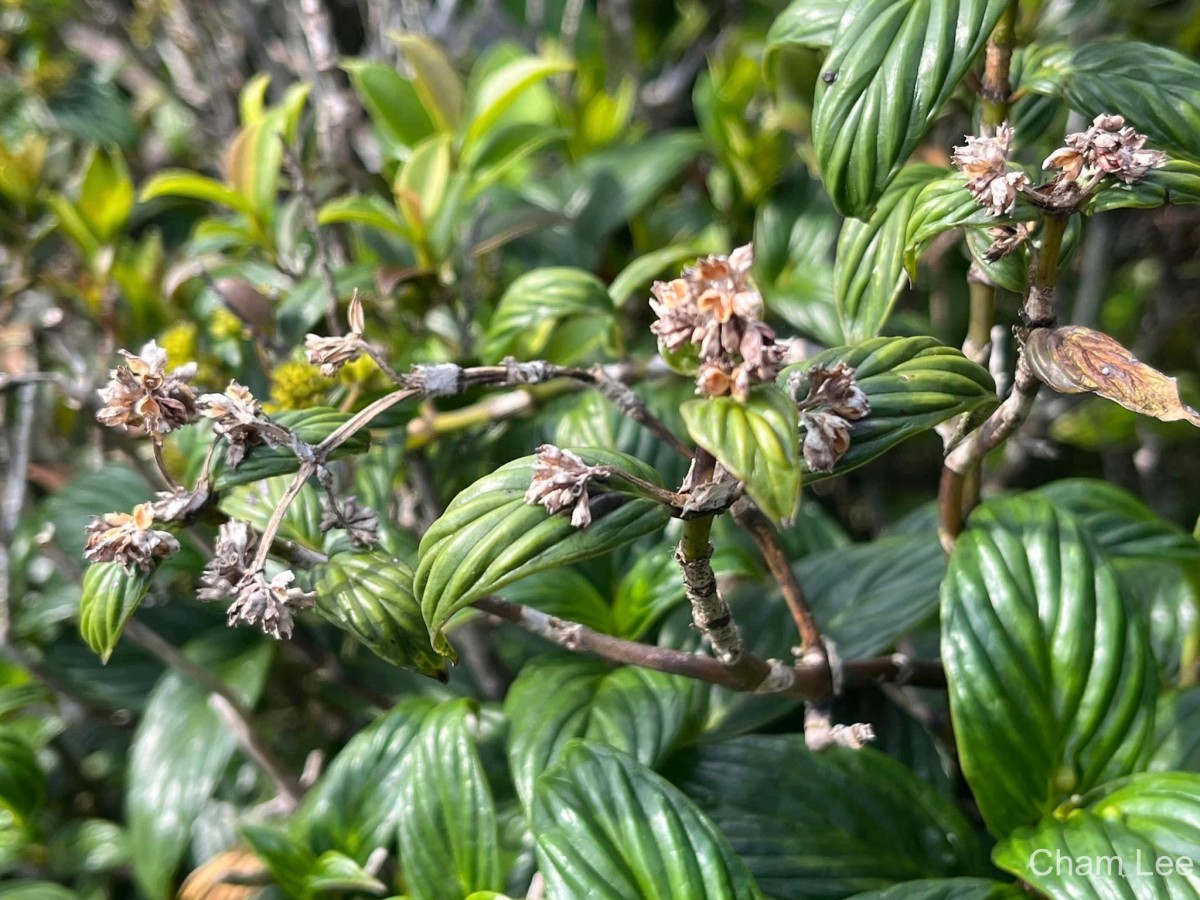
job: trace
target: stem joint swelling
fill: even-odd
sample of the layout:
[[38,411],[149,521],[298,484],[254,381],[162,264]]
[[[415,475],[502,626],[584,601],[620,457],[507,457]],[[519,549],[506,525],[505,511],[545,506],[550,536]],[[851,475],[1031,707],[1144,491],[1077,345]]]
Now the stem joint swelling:
[[708,516],[685,521],[683,535],[675,555],[682,573],[686,596],[691,606],[694,623],[709,641],[715,658],[724,665],[732,667],[737,665],[744,655],[744,644],[729,607],[720,594],[711,564],[712,547],[708,540],[713,517]]

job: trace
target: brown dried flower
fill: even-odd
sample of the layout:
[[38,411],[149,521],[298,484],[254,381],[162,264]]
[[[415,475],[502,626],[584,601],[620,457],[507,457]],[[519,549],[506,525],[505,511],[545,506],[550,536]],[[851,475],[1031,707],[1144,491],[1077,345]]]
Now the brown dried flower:
[[327,498],[323,503],[323,514],[319,529],[324,533],[334,528],[344,529],[354,544],[360,547],[372,547],[377,540],[378,519],[376,513],[368,507],[359,505],[355,497],[351,496],[345,499],[339,511]]
[[364,315],[361,301],[356,292],[350,303],[348,311],[349,332],[345,335],[324,337],[313,334],[308,334],[305,341],[307,358],[309,362],[320,367],[320,373],[326,377],[333,377],[345,363],[355,361],[361,355],[364,324]]
[[154,520],[165,523],[190,523],[205,508],[211,496],[206,483],[200,482],[195,490],[190,491],[182,489],[174,492],[158,492],[152,504]]
[[110,371],[110,383],[98,392],[104,405],[97,414],[97,420],[106,426],[143,430],[157,438],[195,420],[196,410],[194,389],[187,383],[196,373],[196,363],[189,363],[166,373],[167,354],[152,339],[135,355],[125,350],[119,351],[127,362]]
[[135,507],[132,513],[113,512],[92,518],[85,530],[87,536],[84,555],[89,562],[117,562],[129,573],[136,567],[146,572],[152,571],[160,560],[177,552],[180,548],[178,540],[168,532],[155,530],[151,527],[155,520],[153,504],[143,503]]
[[1020,223],[990,227],[987,232],[994,240],[984,252],[984,259],[990,262],[995,262],[1009,255],[1026,242],[1037,227],[1037,223]]
[[200,601],[221,601],[231,599],[237,592],[237,586],[245,576],[258,548],[258,536],[254,529],[245,521],[233,519],[220,525],[213,559],[208,562],[201,575],[201,588],[196,592]]
[[258,624],[265,633],[277,639],[291,637],[294,623],[294,610],[312,607],[316,595],[291,586],[295,579],[294,572],[285,569],[268,582],[262,571],[250,572],[237,584],[235,602],[229,607],[227,621],[231,627],[243,622],[250,624]]
[[1054,151],[1043,163],[1043,170],[1056,168],[1061,170],[1060,179],[1067,182],[1076,182],[1084,172],[1110,174],[1128,185],[1137,182],[1151,169],[1160,167],[1166,163],[1167,155],[1159,151],[1143,149],[1147,138],[1126,125],[1123,116],[1102,114],[1095,117],[1092,126],[1085,131],[1066,135],[1065,146]]
[[988,209],[992,215],[998,216],[1010,211],[1015,203],[1018,192],[1029,184],[1029,179],[1023,172],[1009,167],[1007,156],[1014,133],[1013,128],[1006,123],[997,128],[994,136],[966,136],[966,146],[955,147],[952,156],[952,164],[961,170],[968,178],[967,187],[978,203]]
[[849,423],[839,415],[825,412],[806,412],[801,415],[801,423],[805,428],[803,451],[805,462],[812,471],[823,472],[831,472],[839,460],[850,447],[850,438]]
[[534,464],[533,477],[524,497],[526,504],[540,504],[552,515],[574,506],[570,523],[577,528],[586,528],[592,521],[587,492],[588,482],[593,479],[603,479],[613,473],[611,467],[589,465],[572,452],[548,444],[538,447]]
[[804,400],[797,402],[802,410],[824,407],[829,411],[845,419],[855,421],[863,418],[870,413],[870,404],[866,395],[856,383],[854,369],[842,360],[833,366],[813,365],[804,374],[808,383],[808,393]]
[[227,439],[226,463],[231,468],[237,468],[249,449],[263,443],[274,445],[278,443],[276,431],[263,417],[261,405],[248,388],[232,380],[223,394],[212,393],[201,396],[197,403],[200,413],[213,421],[216,434]]

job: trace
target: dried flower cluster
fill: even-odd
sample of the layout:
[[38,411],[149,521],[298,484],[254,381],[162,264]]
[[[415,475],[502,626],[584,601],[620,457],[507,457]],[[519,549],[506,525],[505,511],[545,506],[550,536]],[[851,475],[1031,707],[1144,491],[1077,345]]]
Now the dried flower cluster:
[[265,633],[275,638],[290,638],[294,625],[294,611],[312,606],[315,595],[291,586],[295,579],[294,572],[284,570],[268,581],[261,569],[252,569],[260,538],[248,522],[231,520],[221,525],[213,558],[204,569],[197,595],[201,601],[233,601],[228,609],[228,624],[233,627],[241,622],[259,625]]
[[198,399],[198,407],[203,415],[213,421],[215,433],[227,440],[226,463],[230,468],[237,468],[250,448],[262,444],[277,446],[287,435],[280,427],[274,427],[264,418],[261,405],[248,389],[236,381],[231,381],[225,392],[220,394],[205,394]]
[[772,380],[777,373],[785,349],[775,341],[774,331],[761,321],[764,301],[749,276],[753,260],[752,246],[746,245],[736,249],[728,256],[708,256],[683,271],[682,277],[669,282],[657,282],[653,284],[651,306],[659,319],[651,326],[665,350],[674,353],[691,343],[699,348],[698,393],[713,397],[731,394],[738,400],[745,400],[752,384]]
[[368,548],[374,545],[378,539],[377,533],[378,521],[375,511],[368,507],[359,504],[354,496],[345,498],[339,510],[329,498],[323,502],[323,514],[319,529],[324,533],[334,528],[340,528],[346,531],[352,543],[359,547]]
[[1013,128],[1006,123],[997,128],[994,135],[978,137],[966,136],[966,146],[955,147],[952,156],[952,164],[968,177],[967,187],[978,203],[987,208],[992,215],[997,216],[1010,212],[1015,203],[1018,193],[1030,184],[1026,174],[1009,166],[1008,155],[1014,133]]
[[1075,183],[1084,175],[1095,176],[1101,173],[1112,176],[1127,184],[1138,182],[1151,169],[1160,167],[1166,163],[1167,155],[1159,151],[1143,149],[1147,138],[1125,124],[1125,119],[1119,115],[1102,114],[1095,117],[1091,127],[1083,132],[1067,134],[1064,146],[1054,151],[1044,162],[1043,169],[1061,169],[1060,180]]
[[995,262],[1009,255],[1028,240],[1037,227],[1037,222],[1019,222],[1012,225],[1002,225],[988,228],[988,234],[993,240],[983,254],[985,259],[990,262]]
[[590,466],[572,452],[548,444],[538,447],[534,464],[533,477],[524,499],[527,504],[540,504],[551,514],[556,514],[572,506],[571,524],[577,528],[586,528],[592,520],[587,491],[589,480],[607,478],[612,472],[611,466]]
[[348,321],[351,329],[346,335],[325,337],[312,334],[307,334],[305,342],[306,354],[309,362],[320,367],[320,373],[326,377],[333,377],[342,366],[357,359],[362,351],[362,342],[365,323],[362,303],[356,292],[350,303],[348,311]]
[[180,548],[178,540],[171,533],[154,529],[155,515],[153,504],[145,502],[135,507],[132,513],[111,512],[93,518],[86,528],[85,558],[92,563],[117,562],[129,573],[136,568],[146,572],[152,571],[160,560],[178,552]]
[[[851,440],[849,423],[866,417],[870,411],[869,399],[855,381],[854,370],[843,361],[831,367],[816,365],[802,373],[797,373],[789,378],[788,388],[796,399],[801,414],[800,423],[805,429],[803,452],[806,463],[811,471],[830,472],[849,448]],[[808,389],[803,400],[796,395],[804,383]]]
[[120,351],[127,363],[110,371],[110,383],[99,392],[104,405],[97,414],[97,420],[106,426],[142,430],[159,440],[163,435],[194,421],[197,415],[195,393],[188,382],[196,373],[196,364],[190,363],[166,373],[167,353],[151,340],[135,355],[125,350]]

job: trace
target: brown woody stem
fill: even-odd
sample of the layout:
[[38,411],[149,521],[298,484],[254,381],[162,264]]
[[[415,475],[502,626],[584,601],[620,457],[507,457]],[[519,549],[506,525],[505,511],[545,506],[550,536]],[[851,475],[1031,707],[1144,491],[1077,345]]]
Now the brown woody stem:
[[1015,40],[1015,28],[1018,9],[1018,0],[1010,0],[993,31],[987,45],[985,66],[980,93],[982,101],[982,120],[984,125],[994,128],[1007,120],[1010,110],[1012,90],[1010,80],[1010,69]]

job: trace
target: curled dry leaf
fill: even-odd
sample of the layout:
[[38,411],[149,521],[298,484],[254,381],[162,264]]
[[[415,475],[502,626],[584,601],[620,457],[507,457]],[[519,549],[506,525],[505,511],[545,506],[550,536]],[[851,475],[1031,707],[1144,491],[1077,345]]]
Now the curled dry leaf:
[[1030,334],[1025,345],[1028,362],[1037,376],[1053,389],[1062,393],[1095,393],[1136,412],[1166,421],[1184,420],[1200,427],[1200,412],[1182,403],[1176,380],[1141,362],[1126,348],[1104,333],[1080,326],[1067,326],[1053,329],[1037,329]]

